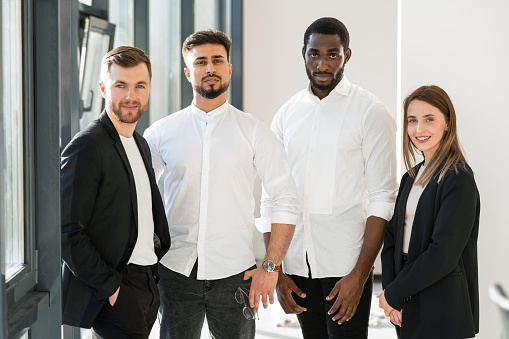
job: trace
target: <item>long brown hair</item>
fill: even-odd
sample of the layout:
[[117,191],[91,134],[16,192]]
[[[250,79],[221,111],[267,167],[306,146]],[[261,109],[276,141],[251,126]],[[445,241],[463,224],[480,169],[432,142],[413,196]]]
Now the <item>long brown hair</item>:
[[415,183],[415,185],[426,186],[432,178],[435,172],[440,169],[438,181],[442,180],[446,172],[452,167],[458,173],[458,166],[465,166],[466,162],[458,137],[455,111],[452,103],[446,92],[441,88],[432,84],[431,86],[421,86],[410,94],[404,101],[403,136],[403,157],[405,166],[411,177],[415,177],[417,173],[413,168],[416,164],[415,153],[421,153],[411,140],[407,133],[408,123],[407,119],[409,106],[412,101],[417,100],[425,102],[435,107],[444,115],[447,125],[447,129],[444,134],[437,150],[431,159],[427,159],[427,163],[423,173]]

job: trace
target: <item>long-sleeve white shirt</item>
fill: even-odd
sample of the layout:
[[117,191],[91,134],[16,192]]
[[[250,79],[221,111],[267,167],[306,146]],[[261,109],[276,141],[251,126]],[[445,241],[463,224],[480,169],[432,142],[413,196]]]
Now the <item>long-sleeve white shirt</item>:
[[[366,218],[373,215],[387,220],[392,216],[397,188],[395,146],[396,123],[386,108],[373,94],[353,84],[344,76],[334,90],[326,97],[321,100],[311,92],[310,87],[298,93],[282,106],[273,119],[271,127],[284,146],[302,203],[302,209],[292,242],[284,260],[285,273],[308,277],[306,259],[307,254],[313,278],[346,276],[355,266],[363,243]],[[262,194],[261,219],[257,226],[261,232],[271,232],[269,228],[273,202],[264,190]]]
[[255,263],[252,245],[252,232],[255,225],[253,188],[256,175],[260,177],[274,206],[270,223],[297,224],[300,204],[283,147],[268,127],[248,114],[241,111],[226,103],[214,110],[206,113],[193,105],[160,120],[147,129],[144,135],[150,146],[156,178],[160,178],[165,169],[164,186],[164,198],[171,238],[171,247],[167,254],[161,259],[161,263],[173,271],[189,276],[194,264],[198,258],[197,279],[220,279],[240,273]]

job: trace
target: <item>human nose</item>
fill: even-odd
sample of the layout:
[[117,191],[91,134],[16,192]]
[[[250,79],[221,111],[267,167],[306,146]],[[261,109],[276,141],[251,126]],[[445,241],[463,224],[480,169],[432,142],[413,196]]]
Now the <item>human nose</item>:
[[215,68],[213,64],[212,63],[208,63],[206,68],[206,72],[209,74],[214,74],[215,72]]
[[317,65],[317,69],[322,72],[323,71],[327,70],[328,69],[328,65],[326,61],[322,58],[319,58]]
[[425,131],[424,125],[423,124],[418,122],[416,127],[416,131],[417,133],[421,133]]
[[132,88],[127,88],[127,89],[125,93],[125,99],[128,100],[134,100],[136,98],[134,89]]

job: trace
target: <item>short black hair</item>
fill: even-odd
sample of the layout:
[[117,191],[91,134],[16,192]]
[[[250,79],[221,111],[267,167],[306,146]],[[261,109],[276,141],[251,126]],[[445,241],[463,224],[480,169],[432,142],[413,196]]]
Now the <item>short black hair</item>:
[[310,37],[313,33],[334,35],[335,34],[339,35],[342,45],[345,51],[349,49],[349,33],[346,27],[342,22],[335,18],[329,17],[324,17],[314,21],[307,29],[304,34],[304,49],[306,50],[308,42]]
[[223,32],[215,30],[209,29],[210,30],[199,31],[192,34],[188,37],[185,40],[182,47],[182,55],[185,62],[186,60],[186,55],[193,47],[206,44],[216,44],[224,46],[227,54],[227,59],[229,62],[229,57],[231,46],[231,39]]

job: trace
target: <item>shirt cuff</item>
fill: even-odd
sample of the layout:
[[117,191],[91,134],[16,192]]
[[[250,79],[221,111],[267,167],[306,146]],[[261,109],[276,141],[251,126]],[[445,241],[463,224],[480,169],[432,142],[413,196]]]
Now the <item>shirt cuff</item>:
[[367,210],[367,217],[374,216],[379,217],[388,221],[392,218],[393,213],[394,209],[394,203],[384,202],[372,202],[368,205]]
[[272,214],[271,223],[278,223],[285,224],[296,225],[299,219],[299,215],[298,213],[294,213],[283,211],[273,211]]
[[255,225],[258,230],[261,234],[269,232],[271,232],[271,218],[269,217],[264,217],[260,218],[256,218],[255,221]]

